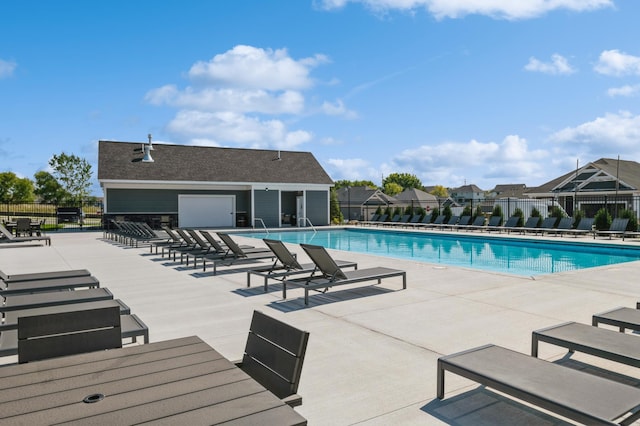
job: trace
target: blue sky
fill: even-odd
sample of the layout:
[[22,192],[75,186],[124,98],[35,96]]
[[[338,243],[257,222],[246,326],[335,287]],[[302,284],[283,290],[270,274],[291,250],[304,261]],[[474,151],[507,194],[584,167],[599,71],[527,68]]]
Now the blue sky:
[[[334,179],[368,179],[378,184],[391,172],[413,173],[426,185],[459,186],[472,183],[487,191],[497,184],[518,183],[536,186],[600,157],[640,161],[640,25],[640,1],[631,0],[346,0],[111,1],[107,2],[9,0],[0,3],[0,170],[31,178],[38,170],[47,170],[49,157],[64,151],[88,159],[97,177],[97,140],[145,141],[150,132],[155,142],[311,151]],[[102,195],[96,183],[94,195]]]

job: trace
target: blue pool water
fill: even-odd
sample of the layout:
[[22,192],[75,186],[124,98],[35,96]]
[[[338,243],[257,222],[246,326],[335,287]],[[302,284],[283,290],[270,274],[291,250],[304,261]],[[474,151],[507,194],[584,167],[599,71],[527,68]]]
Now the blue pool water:
[[358,229],[332,229],[334,230],[306,231],[291,231],[263,233],[246,233],[238,234],[246,237],[278,239],[290,243],[304,243],[320,245],[329,248],[409,260],[464,267],[528,276],[560,272],[640,260],[640,248],[628,248],[611,245],[577,243],[573,244],[562,241],[554,241],[550,242],[507,238],[487,238],[480,236],[400,232]]

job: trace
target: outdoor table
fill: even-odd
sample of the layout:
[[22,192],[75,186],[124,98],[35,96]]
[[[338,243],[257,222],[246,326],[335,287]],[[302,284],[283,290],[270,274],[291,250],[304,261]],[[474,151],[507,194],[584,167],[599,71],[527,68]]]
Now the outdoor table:
[[198,337],[192,336],[148,344],[50,359],[36,362],[0,367],[0,423],[39,425],[67,422],[82,424],[132,424],[136,423],[206,425],[227,422],[234,424],[258,424],[305,425],[307,420]]

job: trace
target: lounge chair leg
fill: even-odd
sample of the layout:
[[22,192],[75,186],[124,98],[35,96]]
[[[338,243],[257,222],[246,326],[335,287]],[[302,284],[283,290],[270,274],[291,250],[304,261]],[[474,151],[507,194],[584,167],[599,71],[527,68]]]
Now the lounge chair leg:
[[[286,281],[283,281],[283,300],[286,299],[287,295],[286,297]],[[640,302],[638,302],[639,303],[640,305]]]
[[437,398],[439,399],[443,399],[444,397],[444,393],[445,379],[444,377],[445,371],[440,360],[438,360],[437,365]]

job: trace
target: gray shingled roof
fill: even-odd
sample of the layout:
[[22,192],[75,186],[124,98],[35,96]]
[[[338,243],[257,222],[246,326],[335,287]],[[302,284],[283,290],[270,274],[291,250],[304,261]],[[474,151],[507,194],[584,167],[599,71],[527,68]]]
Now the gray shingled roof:
[[99,141],[98,180],[186,181],[207,182],[228,182],[325,184],[332,185],[333,181],[310,152],[263,150],[161,144],[154,144],[151,153],[154,162],[150,163],[141,162],[143,155],[141,151],[142,143]]
[[[591,165],[604,171],[614,177],[618,175],[619,179],[629,185],[635,188],[640,188],[640,164],[634,161],[620,160],[618,165],[618,159],[602,158],[598,160],[581,167],[580,169]],[[527,193],[540,193],[551,192],[552,189],[567,179],[576,175],[574,170],[563,175],[541,185],[535,188],[528,188]]]

